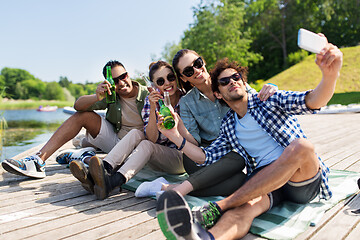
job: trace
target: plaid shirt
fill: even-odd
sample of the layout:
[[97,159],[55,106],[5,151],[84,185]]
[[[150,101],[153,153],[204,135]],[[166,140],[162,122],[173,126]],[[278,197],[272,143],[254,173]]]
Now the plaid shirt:
[[[147,97],[145,99],[145,103],[141,113],[144,123],[144,132],[146,136],[146,128],[148,124],[149,120],[150,112],[150,102],[147,95]],[[156,143],[163,145],[168,147],[177,149],[177,146],[166,137],[159,131],[158,139],[157,139]],[[179,114],[180,110],[179,103],[176,103],[178,104],[174,107],[174,111]],[[183,95],[180,96],[180,97],[181,98]],[[156,107],[159,108],[159,106]]]
[[[316,110],[308,109],[305,103],[305,96],[311,91],[305,92],[277,91],[274,95],[267,100],[263,102],[258,99],[256,94],[248,93],[248,112],[265,131],[279,144],[285,148],[294,140],[298,138],[306,138],[295,115],[298,114],[315,113]],[[245,158],[248,175],[257,167],[256,161],[246,153],[245,149],[240,145],[236,137],[235,130],[235,119],[234,114],[237,114],[232,110],[230,110],[223,119],[219,136],[208,148],[203,148],[206,158],[204,165],[210,165],[218,160],[227,153],[233,149]],[[327,200],[331,198],[332,194],[328,184],[328,177],[329,169],[318,156],[322,174],[322,181],[321,185],[320,198]]]

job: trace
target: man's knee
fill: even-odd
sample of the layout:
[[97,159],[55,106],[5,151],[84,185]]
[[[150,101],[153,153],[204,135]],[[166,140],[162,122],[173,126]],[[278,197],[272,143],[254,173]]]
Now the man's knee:
[[84,127],[90,135],[94,138],[97,136],[100,130],[101,126],[101,117],[97,114],[93,112],[77,112],[71,117],[74,124],[78,125],[80,127]]
[[288,147],[291,152],[292,155],[297,157],[293,158],[295,160],[297,160],[302,161],[308,157],[311,158],[313,157],[315,153],[315,149],[313,144],[308,140],[303,138],[297,138],[299,139],[295,139]]
[[73,121],[76,121],[83,124],[83,125],[88,122],[95,120],[101,120],[99,115],[93,112],[77,112],[70,117]]

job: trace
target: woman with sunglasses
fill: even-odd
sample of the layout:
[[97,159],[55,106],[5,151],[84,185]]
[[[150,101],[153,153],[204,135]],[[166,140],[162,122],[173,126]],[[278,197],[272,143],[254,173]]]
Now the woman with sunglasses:
[[[215,98],[211,86],[211,78],[205,66],[205,62],[199,54],[192,50],[186,49],[182,49],[173,57],[173,67],[179,79],[180,88],[187,93],[180,101],[180,116],[183,123],[191,136],[196,140],[195,144],[201,146],[205,147],[218,137],[222,119],[229,109],[226,105],[220,104],[219,100]],[[241,156],[234,152],[230,152],[219,161],[207,167],[199,167],[189,158],[184,154],[183,161],[186,172],[190,175],[188,179],[181,184],[177,185],[168,185],[161,181],[156,180],[150,183],[146,183],[146,188],[152,190],[142,190],[144,193],[151,192],[155,189],[159,189],[164,190],[169,189],[173,189],[179,192],[183,195],[190,194],[196,196],[205,196],[220,195],[225,196],[229,195],[239,188],[245,178],[245,174],[242,171],[245,166],[244,160]],[[265,100],[270,96],[274,94],[278,87],[271,85],[265,85],[258,95],[261,100]],[[247,86],[248,90],[252,92],[257,92],[248,85]],[[189,137],[182,136],[187,140]],[[183,125],[180,122],[179,126]]]
[[[183,167],[182,152],[170,141],[163,135],[159,131],[157,127],[157,112],[159,108],[158,100],[163,98],[166,91],[169,95],[171,106],[175,112],[179,112],[179,101],[183,94],[179,89],[175,73],[172,67],[169,63],[162,61],[158,61],[150,65],[149,77],[154,86],[157,90],[153,91],[147,96],[142,113],[144,124],[144,132],[147,139],[154,143],[152,147],[153,149],[152,155],[149,160],[148,164],[152,169],[172,174],[178,174],[186,172]],[[196,142],[194,138],[186,131],[184,131],[185,127],[182,132],[191,142]],[[162,177],[161,180],[166,182]]]

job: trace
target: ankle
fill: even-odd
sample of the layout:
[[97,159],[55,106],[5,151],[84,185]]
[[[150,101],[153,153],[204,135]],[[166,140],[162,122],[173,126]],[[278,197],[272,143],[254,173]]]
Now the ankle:
[[104,168],[107,172],[109,174],[111,174],[113,170],[113,168],[110,163],[106,162],[108,161],[103,160],[103,164]]
[[42,159],[42,157],[44,154],[40,151],[39,151],[35,153],[35,156],[37,156],[39,161],[41,161],[41,163],[44,163],[45,161],[46,160]]
[[219,205],[215,202],[212,202],[212,203],[217,209],[222,216],[223,212]]
[[114,173],[114,174],[110,176],[110,184],[112,189],[114,189],[116,187],[123,185],[125,182],[126,184],[126,178],[119,172],[118,172]]

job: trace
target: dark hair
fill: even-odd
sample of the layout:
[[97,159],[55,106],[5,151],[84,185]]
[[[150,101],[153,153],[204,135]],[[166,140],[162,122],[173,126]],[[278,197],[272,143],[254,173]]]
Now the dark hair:
[[153,77],[155,73],[159,68],[164,67],[169,69],[175,74],[173,67],[168,63],[164,61],[158,60],[160,61],[154,62],[152,62],[149,66],[149,75],[150,81],[154,82],[153,81]]
[[180,88],[186,93],[187,92],[191,89],[193,88],[193,87],[190,82],[184,82],[182,79],[182,75],[178,66],[180,58],[184,56],[184,55],[188,53],[192,53],[199,57],[200,55],[196,52],[194,50],[184,49],[180,49],[175,55],[172,61],[172,65],[178,78]]
[[243,82],[247,82],[247,74],[248,72],[246,67],[242,67],[240,64],[235,61],[229,62],[231,61],[227,58],[223,58],[223,59],[217,61],[214,67],[211,71],[210,73],[212,84],[211,84],[213,93],[214,92],[219,92],[219,87],[218,78],[221,73],[225,70],[231,68],[235,70],[239,73],[241,74]]
[[106,77],[106,68],[107,66],[111,66],[111,69],[116,66],[120,66],[124,68],[125,69],[124,65],[118,61],[116,60],[111,60],[107,62],[103,68],[103,75],[105,79]]

